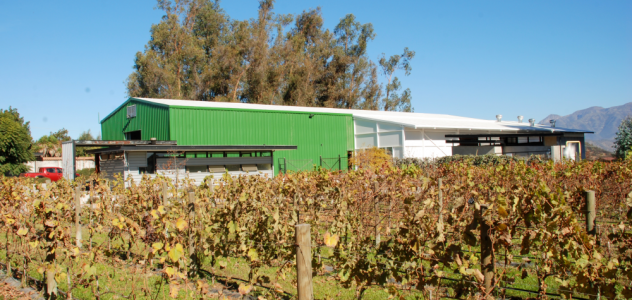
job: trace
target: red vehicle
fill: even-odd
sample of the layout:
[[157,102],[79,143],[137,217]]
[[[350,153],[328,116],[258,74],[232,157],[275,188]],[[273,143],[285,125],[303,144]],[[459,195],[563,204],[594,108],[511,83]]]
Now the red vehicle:
[[63,173],[62,168],[54,167],[43,167],[39,169],[39,172],[35,172],[23,173],[19,175],[23,177],[40,178],[44,178],[44,177],[48,178],[52,181],[56,181],[60,180],[63,176]]

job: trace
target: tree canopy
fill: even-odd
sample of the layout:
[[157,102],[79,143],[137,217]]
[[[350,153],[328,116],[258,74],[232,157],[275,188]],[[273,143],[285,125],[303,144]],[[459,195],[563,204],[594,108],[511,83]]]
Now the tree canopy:
[[48,135],[43,136],[35,142],[35,146],[33,150],[36,152],[42,152],[42,156],[47,157],[61,157],[61,143],[65,141],[69,141],[72,139],[65,128],[63,128],[55,132],[52,132]]
[[632,157],[632,117],[627,117],[621,122],[618,128],[615,138],[615,154],[617,158],[623,159]]
[[24,118],[20,116],[16,109],[10,108],[7,110],[0,110],[0,174],[15,175],[26,172],[30,169],[22,163],[34,160],[34,156],[31,152],[32,140],[29,122],[24,122]]
[[[91,129],[86,131],[82,132],[80,136],[76,139],[79,141],[94,140],[101,140],[101,135],[99,135],[95,138],[91,133]],[[100,147],[77,147],[76,150],[76,156],[79,157],[89,156],[90,155],[86,153],[87,150],[96,149]]]
[[[382,56],[378,65],[369,59],[367,52],[368,43],[376,37],[372,24],[359,23],[352,13],[343,17],[333,31],[323,28],[323,20],[320,8],[307,10],[297,15],[274,14],[274,0],[260,0],[257,18],[242,21],[231,19],[221,8],[218,1],[200,0],[158,0],[157,7],[165,12],[161,22],[151,27],[151,38],[144,51],[136,54],[134,70],[127,80],[128,95],[132,97],[143,97],[305,106],[400,111],[412,111],[410,89],[402,91],[401,83],[395,74],[398,70],[409,76],[412,69],[410,63],[416,53],[405,48],[402,55]],[[380,74],[386,78],[386,85],[382,84],[379,79]]]

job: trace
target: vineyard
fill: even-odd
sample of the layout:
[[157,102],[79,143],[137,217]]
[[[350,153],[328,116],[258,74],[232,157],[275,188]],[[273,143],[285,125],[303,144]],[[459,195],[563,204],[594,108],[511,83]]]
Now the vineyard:
[[632,299],[632,162],[570,162],[562,164],[516,161],[503,164],[474,164],[462,159],[426,167],[386,165],[346,172],[313,171],[268,177],[208,178],[199,188],[186,179],[175,183],[160,177],[137,182],[121,179],[112,183],[95,177],[88,185],[65,181],[44,186],[22,178],[1,177],[0,258],[4,271],[22,280],[23,285],[39,285],[48,297],[74,299],[181,299],[220,298],[235,294],[246,299],[288,299],[297,297],[297,249],[295,233],[297,224],[310,224],[314,299],[441,299],[550,299]]

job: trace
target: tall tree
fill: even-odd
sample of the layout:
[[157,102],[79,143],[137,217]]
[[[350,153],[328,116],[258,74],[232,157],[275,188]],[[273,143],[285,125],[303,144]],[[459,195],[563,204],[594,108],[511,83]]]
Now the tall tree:
[[406,47],[402,55],[394,55],[387,59],[383,53],[379,62],[383,75],[387,78],[387,82],[385,90],[385,97],[382,102],[382,109],[386,111],[400,111],[409,112],[413,111],[411,104],[411,91],[407,88],[400,96],[399,92],[401,89],[401,83],[398,78],[394,75],[396,71],[403,70],[406,76],[410,75],[412,68],[409,61],[415,57],[415,52],[410,50]]
[[[79,141],[95,140],[94,136],[92,135],[90,130],[81,133],[81,135],[76,139]],[[83,157],[88,155],[86,152],[87,150],[99,148],[97,147],[77,147],[76,152],[76,156],[79,157]]]
[[621,122],[618,128],[615,138],[615,154],[617,158],[623,159],[627,159],[632,158],[632,117],[627,117]]
[[332,56],[330,45],[332,37],[329,31],[322,31],[323,21],[320,8],[315,8],[304,12],[296,17],[295,25],[287,34],[285,46],[285,64],[287,71],[285,78],[285,90],[283,94],[283,104],[287,105],[306,106],[331,106],[327,97],[323,96],[324,89],[323,80],[324,69],[326,65],[326,61]]
[[365,89],[370,89],[374,88],[372,80],[366,80],[371,73],[373,66],[367,56],[367,46],[369,41],[375,38],[372,23],[362,24],[356,20],[354,14],[347,14],[334,29],[338,44],[342,51],[337,52],[336,61],[342,68],[342,73],[340,83],[340,98],[337,107],[348,108],[363,108],[360,104]]
[[0,174],[11,175],[17,175],[23,172],[27,172],[29,169],[24,163],[35,159],[31,151],[32,139],[30,129],[30,122],[24,122],[24,118],[20,116],[16,109],[10,108],[7,110],[0,110]]
[[198,40],[192,34],[194,22],[202,1],[192,0],[174,0],[173,2],[165,0],[159,0],[157,7],[161,9],[166,13],[159,24],[153,25],[151,29],[151,40],[145,48],[145,53],[137,52],[134,67],[135,71],[128,79],[128,93],[133,96],[181,99],[194,99],[199,96],[201,83],[199,72],[201,68],[203,52]]
[[[274,0],[259,0],[258,16],[250,20],[231,20],[220,7],[218,1],[200,0],[158,0],[157,7],[165,12],[163,19],[151,28],[151,38],[144,51],[136,54],[134,71],[128,78],[127,87],[129,96],[218,101],[361,109],[412,110],[410,103],[410,90],[400,91],[402,85],[393,74],[401,68],[410,74],[410,61],[415,53],[406,49],[404,55],[397,55],[379,64],[388,81],[383,93],[376,64],[369,59],[367,53],[368,44],[375,36],[372,24],[359,23],[353,14],[346,15],[332,32],[325,28],[320,8],[307,10],[295,16],[274,14]],[[393,67],[387,64],[395,60]]]

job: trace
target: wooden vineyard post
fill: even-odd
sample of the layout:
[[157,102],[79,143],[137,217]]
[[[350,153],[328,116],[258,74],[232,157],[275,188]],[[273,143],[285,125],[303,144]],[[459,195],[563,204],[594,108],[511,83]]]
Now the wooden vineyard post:
[[444,228],[443,217],[443,203],[442,182],[442,178],[438,178],[438,194],[439,200],[438,198],[439,209],[438,224],[437,229],[440,235],[443,235]]
[[83,247],[82,246],[82,229],[80,221],[81,215],[81,189],[78,185],[75,189],[75,206],[76,204],[75,211],[75,216],[76,238],[76,246],[79,248]]
[[195,192],[188,192],[189,225],[189,229],[188,240],[189,245],[188,249],[190,256],[191,261],[190,266],[189,273],[189,277],[194,277],[198,274],[199,266],[198,261],[195,249],[195,234],[194,230],[195,216]]
[[53,211],[46,213],[44,221],[44,225],[46,245],[45,270],[45,295],[46,299],[56,299],[58,294],[57,283],[55,277],[56,270],[55,266],[56,248],[55,236],[53,234],[56,229],[56,223],[48,221],[53,221]]
[[[377,249],[380,246],[381,238],[379,230],[379,222],[380,218],[379,211],[379,207],[378,198],[374,196],[375,224],[375,245]],[[377,195],[379,186],[377,182],[375,182],[375,195]]]
[[212,177],[210,180],[210,187],[211,205],[213,209],[214,207],[215,209],[216,205],[214,194],[214,180]]
[[596,220],[596,209],[595,192],[591,190],[587,190],[589,191],[585,191],[586,211],[586,229],[587,233],[591,235],[595,235],[596,233],[595,218]]
[[484,282],[485,292],[487,295],[487,299],[493,299],[490,293],[492,288],[495,271],[495,264],[492,241],[489,235],[490,227],[483,219],[483,215],[488,208],[488,205],[481,205],[480,213],[479,217],[481,237],[481,268],[484,278]]
[[299,206],[298,197],[295,193],[294,198],[294,209],[296,213],[297,219],[297,223],[300,223],[300,211]]
[[163,196],[162,195],[163,201],[163,206],[165,206],[166,207],[168,203],[167,200],[167,187],[168,187],[166,182],[163,182],[163,186],[162,190]]
[[297,286],[298,300],[313,300],[312,272],[311,264],[312,260],[310,225],[308,224],[300,224],[295,226],[296,250],[297,280]]

